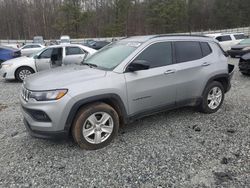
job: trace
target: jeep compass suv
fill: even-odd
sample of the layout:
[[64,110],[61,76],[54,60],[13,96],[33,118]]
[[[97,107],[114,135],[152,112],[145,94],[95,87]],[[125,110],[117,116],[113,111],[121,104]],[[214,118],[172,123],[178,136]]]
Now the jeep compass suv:
[[175,36],[161,35],[159,36],[144,36],[127,38],[107,46],[94,55],[84,61],[81,66],[63,67],[45,72],[41,72],[31,76],[24,81],[20,98],[25,125],[32,136],[43,138],[54,138],[72,135],[75,141],[84,149],[97,149],[108,145],[114,138],[120,126],[140,117],[164,110],[185,106],[197,106],[203,113],[214,113],[222,106],[224,95],[230,88],[230,81],[233,74],[234,66],[228,65],[227,58],[221,48],[214,40],[207,37],[191,36]]

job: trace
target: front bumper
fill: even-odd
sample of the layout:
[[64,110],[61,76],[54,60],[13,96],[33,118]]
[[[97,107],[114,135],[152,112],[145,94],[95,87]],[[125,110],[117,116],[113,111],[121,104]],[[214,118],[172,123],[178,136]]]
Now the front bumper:
[[0,76],[4,78],[5,79],[15,79],[15,70],[11,70],[13,69],[11,67],[7,68],[3,66],[2,66],[0,70]]
[[[72,106],[71,103],[70,96],[66,95],[63,98],[57,101],[46,101],[40,102],[33,100],[35,99],[30,99],[27,103],[20,95],[21,109],[22,113],[24,117],[24,122],[29,133],[33,136],[40,138],[57,138],[59,137],[64,138],[68,136],[70,127],[66,126],[66,123],[69,112]],[[42,119],[44,114],[46,118]]]
[[23,121],[25,125],[26,129],[29,133],[32,136],[38,138],[47,139],[51,139],[55,140],[54,139],[58,140],[60,139],[64,139],[68,138],[68,132],[64,130],[65,131],[56,131],[52,132],[42,131],[32,130],[31,126],[30,125],[26,119],[23,120]]

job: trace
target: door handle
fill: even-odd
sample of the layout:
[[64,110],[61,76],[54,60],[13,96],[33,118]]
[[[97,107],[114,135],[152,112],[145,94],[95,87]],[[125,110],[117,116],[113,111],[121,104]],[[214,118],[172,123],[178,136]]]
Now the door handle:
[[209,66],[211,64],[207,62],[206,62],[201,65],[203,66]]
[[173,74],[177,71],[173,69],[174,70],[167,70],[164,74],[168,75],[169,74]]

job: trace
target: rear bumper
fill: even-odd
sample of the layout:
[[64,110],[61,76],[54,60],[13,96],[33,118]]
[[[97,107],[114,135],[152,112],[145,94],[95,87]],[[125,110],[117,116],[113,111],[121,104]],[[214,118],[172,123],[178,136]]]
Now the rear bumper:
[[60,140],[68,138],[68,132],[66,131],[60,131],[52,132],[42,131],[32,130],[32,129],[27,120],[25,119],[23,120],[26,128],[30,135],[37,138],[48,139],[56,140]]

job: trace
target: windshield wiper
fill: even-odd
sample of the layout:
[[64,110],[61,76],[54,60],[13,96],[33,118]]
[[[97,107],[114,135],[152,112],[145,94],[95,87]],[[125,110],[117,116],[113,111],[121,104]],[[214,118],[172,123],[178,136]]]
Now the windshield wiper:
[[98,67],[96,64],[86,63],[83,62],[82,65],[86,65],[90,67]]

